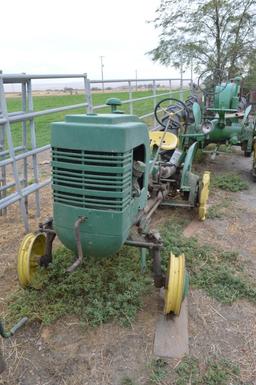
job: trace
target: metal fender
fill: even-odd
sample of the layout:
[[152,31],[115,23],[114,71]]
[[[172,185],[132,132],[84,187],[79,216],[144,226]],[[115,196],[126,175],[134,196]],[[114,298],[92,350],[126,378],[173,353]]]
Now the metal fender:
[[242,121],[242,125],[244,125],[246,122],[251,111],[252,107],[252,105],[249,105],[246,109],[244,113],[244,116]]
[[189,148],[186,155],[182,172],[181,181],[181,189],[187,191],[189,191],[189,174],[191,171],[193,160],[195,156],[197,150],[198,144],[199,143],[195,142]]
[[198,131],[201,125],[202,121],[202,117],[200,105],[196,102],[194,103],[192,108],[195,122],[196,130]]

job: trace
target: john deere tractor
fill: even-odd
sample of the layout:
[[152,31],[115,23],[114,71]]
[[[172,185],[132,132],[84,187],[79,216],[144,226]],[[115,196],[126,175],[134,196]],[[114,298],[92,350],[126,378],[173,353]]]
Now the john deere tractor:
[[[166,111],[166,116],[161,118],[160,124],[167,121],[168,113],[183,106],[183,114],[176,114],[176,122],[170,121],[167,130],[169,132],[175,132],[179,138],[180,148],[184,151],[191,147],[192,143],[197,143],[198,147],[204,149],[208,144],[212,143],[217,144],[214,151],[215,155],[219,150],[220,145],[234,146],[240,146],[246,157],[250,157],[253,152],[253,163],[252,172],[255,179],[256,177],[256,129],[255,118],[251,113],[251,105],[247,105],[246,99],[241,94],[241,77],[237,77],[229,80],[223,80],[223,71],[215,71],[212,73],[204,72],[199,78],[197,89],[201,90],[202,97],[200,101],[197,96],[192,96],[184,103],[177,100],[173,104],[173,99],[165,99],[160,102],[161,107]],[[180,123],[178,128],[177,121]]]
[[39,266],[47,266],[52,260],[52,244],[56,235],[65,246],[77,254],[77,258],[67,270],[68,275],[87,257],[107,258],[118,251],[124,245],[134,246],[141,249],[141,254],[144,259],[145,249],[149,250],[152,257],[152,268],[155,286],[165,289],[164,314],[172,312],[178,315],[187,289],[187,279],[184,255],[175,256],[171,254],[166,275],[162,272],[160,254],[163,244],[159,234],[150,230],[149,224],[153,214],[160,205],[174,206],[197,207],[201,220],[205,219],[209,180],[209,173],[205,173],[202,180],[191,171],[193,157],[197,147],[196,142],[184,152],[179,147],[178,139],[174,132],[166,132],[170,121],[176,120],[176,115],[182,112],[179,107],[176,111],[168,112],[167,123],[164,130],[149,132],[148,127],[135,116],[123,114],[117,107],[122,103],[117,99],[111,99],[106,102],[113,110],[108,114],[69,115],[61,122],[53,123],[51,140],[52,158],[53,217],[41,224],[35,233],[26,235],[20,247],[18,258],[18,274],[21,285],[25,287],[33,284],[33,277]]

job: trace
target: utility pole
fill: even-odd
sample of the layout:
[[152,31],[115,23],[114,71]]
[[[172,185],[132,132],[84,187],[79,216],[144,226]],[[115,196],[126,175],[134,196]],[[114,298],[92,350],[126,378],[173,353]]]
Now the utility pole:
[[137,68],[135,71],[135,77],[136,81],[135,83],[136,89],[136,93],[138,89],[137,83],[138,75],[137,77],[138,73]]
[[104,70],[103,72],[104,67],[103,60],[104,56],[100,56],[101,66],[101,72],[102,86],[102,90],[104,94]]

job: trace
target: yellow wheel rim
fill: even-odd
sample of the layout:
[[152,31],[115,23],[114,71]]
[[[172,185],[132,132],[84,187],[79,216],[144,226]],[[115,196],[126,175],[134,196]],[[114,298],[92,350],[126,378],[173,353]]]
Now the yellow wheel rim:
[[17,266],[19,282],[22,287],[26,287],[31,285],[33,277],[38,268],[39,264],[39,259],[45,252],[46,238],[44,234],[38,234],[28,233],[24,238],[20,246],[18,254],[18,262]]
[[253,145],[253,161],[256,162],[256,141]]
[[179,315],[183,298],[185,282],[185,257],[183,254],[177,257],[175,255],[171,254],[169,261],[167,273],[167,286],[165,289],[165,295],[164,314],[168,314],[171,312],[176,313],[174,314]]
[[210,173],[209,171],[205,171],[202,178],[200,195],[199,198],[199,219],[202,221],[204,221],[206,217],[207,209],[207,204],[209,193],[210,177]]
[[[161,143],[161,148],[163,150],[172,150],[176,148],[178,144],[178,137],[174,134],[169,132],[157,131],[150,131],[149,134],[150,142],[150,146],[152,149],[155,145],[158,147],[159,147]],[[164,137],[163,141],[162,141],[163,135]]]
[[255,182],[256,180],[256,142],[254,137],[253,148],[253,159],[252,170],[252,174]]

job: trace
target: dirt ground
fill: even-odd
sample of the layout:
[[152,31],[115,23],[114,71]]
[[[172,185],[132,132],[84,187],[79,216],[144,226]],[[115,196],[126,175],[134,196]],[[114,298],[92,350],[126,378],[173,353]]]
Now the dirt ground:
[[[70,317],[62,319],[47,328],[37,323],[29,323],[11,339],[0,341],[8,368],[0,379],[0,385],[122,385],[122,378],[128,377],[139,385],[148,385],[149,365],[153,358],[153,347],[155,327],[161,311],[161,301],[156,290],[153,297],[145,297],[144,307],[139,313],[131,328],[124,328],[114,323],[107,324],[97,328],[82,329],[77,320]],[[200,290],[189,289],[189,338],[190,354],[198,358],[202,363],[211,355],[223,356],[239,365],[243,384],[256,385],[256,306],[246,301],[239,301],[231,305],[224,305],[209,297]],[[254,224],[256,223],[256,185],[252,181],[250,175],[251,160],[243,157],[241,151],[231,155],[219,155],[213,162],[208,158],[203,165],[203,169],[209,169],[217,174],[226,171],[235,171],[249,182],[249,190],[233,193],[219,190],[210,196],[209,205],[227,201],[231,202],[221,219],[209,219],[199,224],[195,212],[186,212],[180,208],[180,215],[191,220],[186,235],[195,236],[204,244],[218,245],[225,250],[235,250],[239,252],[250,275],[256,278],[256,241]],[[23,226],[19,221],[19,207],[13,206],[8,211],[7,217],[0,217],[1,248],[0,271],[0,310],[3,316],[7,296],[18,287],[16,268],[16,256],[19,244],[24,234]],[[50,187],[41,191],[42,220],[51,214],[51,196]],[[31,197],[30,202],[31,211],[30,222],[32,231],[37,227],[33,209],[34,203]],[[169,372],[178,365],[179,360],[169,360]],[[161,218],[171,218],[172,211],[162,210]],[[175,384],[170,375],[162,384]],[[43,165],[45,174],[49,173],[49,165]],[[159,218],[156,213],[154,225],[159,224]]]

